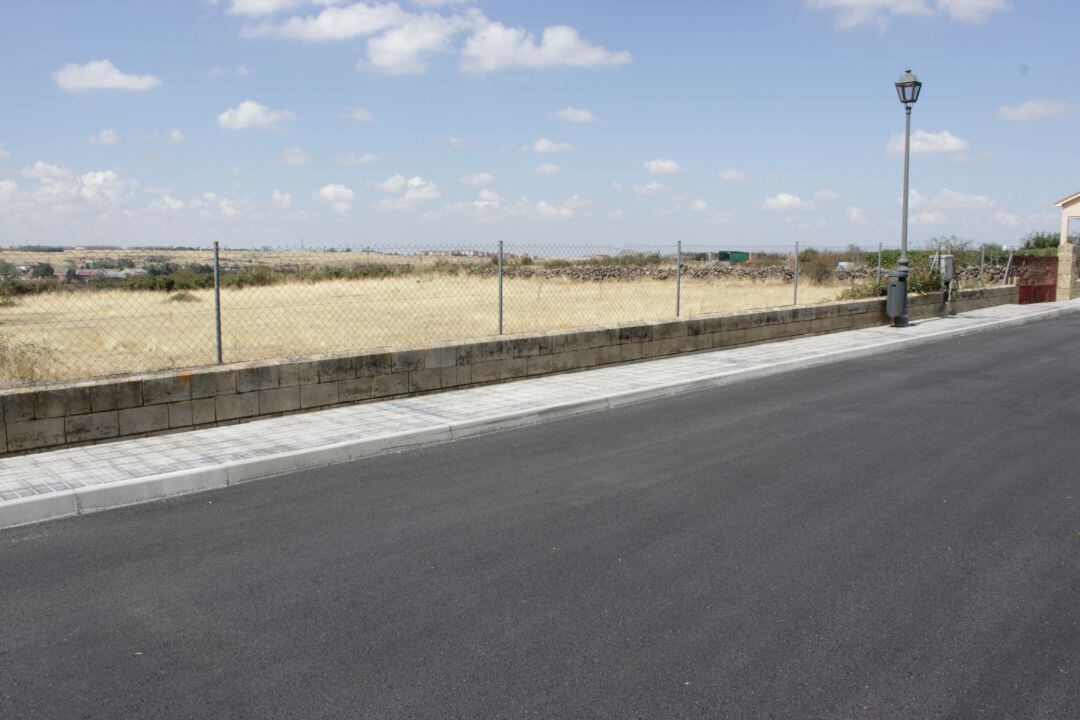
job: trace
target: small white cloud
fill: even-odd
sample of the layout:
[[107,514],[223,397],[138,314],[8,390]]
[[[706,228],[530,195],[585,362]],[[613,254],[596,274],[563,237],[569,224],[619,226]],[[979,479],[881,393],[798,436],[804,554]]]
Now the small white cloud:
[[114,145],[119,140],[119,136],[113,129],[103,129],[96,135],[90,138],[90,143],[97,145]]
[[1010,213],[1000,211],[994,214],[994,220],[1003,226],[1013,228],[1018,227],[1023,220],[1017,215]]
[[830,201],[838,199],[841,195],[839,193],[829,189],[823,189],[815,193],[815,199],[819,201]]
[[351,202],[355,197],[355,192],[346,186],[339,184],[328,184],[317,191],[317,197],[321,200],[329,204],[331,208],[334,212],[341,213],[347,212],[351,206]]
[[304,17],[294,16],[280,23],[265,22],[242,29],[242,35],[251,38],[275,37],[312,42],[335,42],[374,34],[390,28],[402,25],[413,16],[395,3],[369,5],[361,1],[351,4],[326,8],[317,14]]
[[376,207],[388,210],[404,210],[422,202],[440,198],[442,194],[436,184],[417,176],[408,179],[407,182],[400,174],[392,177],[375,187],[384,192],[396,192],[401,194],[396,197],[385,200],[379,202]]
[[406,178],[400,173],[392,176],[382,181],[375,184],[375,189],[382,192],[391,193],[398,193],[403,191],[406,186]]
[[703,212],[707,210],[709,206],[705,200],[697,199],[689,204],[689,209],[694,212]]
[[633,186],[633,191],[640,195],[663,195],[673,193],[673,189],[657,181],[653,181],[643,186]]
[[295,8],[302,4],[304,0],[231,0],[227,13],[232,14],[254,16],[271,14]]
[[252,74],[250,69],[245,65],[239,65],[234,71],[235,75],[243,77],[244,76],[248,76]]
[[544,154],[550,154],[574,151],[576,147],[569,143],[553,141],[547,138],[541,137],[535,141],[530,145],[523,146],[521,151],[526,152],[530,150],[537,153]]
[[744,177],[744,173],[736,169],[727,169],[719,173],[720,178],[729,182],[736,182],[741,181]]
[[458,137],[450,136],[447,141],[450,146],[455,149],[465,150],[470,148],[472,143],[467,139]]
[[670,159],[656,159],[643,164],[645,168],[649,173],[656,175],[666,175],[678,173],[681,169],[678,163]]
[[863,225],[868,224],[868,220],[865,211],[860,208],[852,206],[847,207],[847,218],[853,223]]
[[989,197],[984,195],[970,194],[956,191],[946,188],[940,191],[931,202],[933,207],[948,209],[959,208],[987,208],[996,205],[996,201]]
[[489,172],[480,172],[478,173],[470,173],[461,177],[461,182],[466,185],[475,187],[487,185],[493,182],[495,178],[493,174]]
[[620,181],[614,180],[611,183],[611,187],[614,191],[618,192],[624,190],[624,185]]
[[333,159],[336,164],[347,167],[360,166],[366,165],[377,161],[377,156],[370,153],[360,154],[336,155]]
[[290,193],[277,190],[274,190],[272,197],[275,207],[282,209],[289,209],[292,205],[292,197]]
[[561,167],[554,163],[547,162],[539,165],[534,169],[533,174],[550,176],[558,174],[561,172]]
[[350,106],[343,109],[338,117],[367,124],[375,122],[375,118],[372,113],[363,107],[355,106]]
[[367,41],[367,58],[358,62],[358,68],[392,75],[421,74],[426,72],[428,58],[435,53],[444,53],[450,51],[452,38],[468,24],[467,20],[459,16],[447,17],[435,14],[426,13],[422,15],[413,16],[401,25],[391,28]]
[[255,128],[264,129],[275,129],[280,123],[295,118],[294,113],[287,110],[272,110],[266,106],[252,100],[245,100],[236,107],[226,110],[217,116],[217,120],[220,127],[234,130]]
[[283,149],[279,158],[279,162],[284,165],[297,166],[310,164],[312,160],[312,156],[307,152],[297,147],[291,147]]
[[162,84],[160,79],[151,75],[137,75],[122,73],[110,60],[97,60],[81,65],[70,63],[52,74],[58,86],[65,92],[82,92],[101,89],[108,90],[143,91],[150,90]]
[[813,202],[806,201],[795,195],[788,193],[780,193],[772,197],[766,199],[763,204],[763,209],[774,210],[807,210],[817,208]]
[[1008,11],[1010,5],[1004,0],[804,0],[810,8],[825,10],[835,10],[837,14],[836,26],[844,30],[867,25],[881,29],[886,27],[890,18],[895,16],[930,17],[944,15],[955,21],[973,23],[983,23],[992,13]]
[[575,124],[594,124],[600,121],[590,110],[573,107],[566,107],[566,108],[552,112],[551,117]]
[[553,26],[545,28],[539,41],[523,28],[507,26],[489,19],[479,12],[473,14],[474,29],[468,37],[462,50],[462,69],[471,72],[489,72],[512,68],[544,68],[564,66],[577,67],[615,66],[631,63],[631,53],[623,51],[614,52],[583,40],[575,28],[567,26]]
[[172,129],[166,135],[168,142],[176,144],[181,144],[186,143],[187,139],[183,133],[178,129]]
[[[911,136],[911,154],[916,155],[961,153],[967,151],[971,144],[947,131],[932,133],[917,129]],[[891,137],[887,147],[887,152],[890,156],[903,157],[904,153],[904,134],[896,134]]]
[[1004,106],[998,109],[998,116],[1008,121],[1017,122],[1040,120],[1055,117],[1064,117],[1073,114],[1073,107],[1068,103],[1046,99],[1029,101],[1015,106]]
[[928,211],[915,214],[911,216],[910,221],[912,225],[919,225],[942,224],[948,222],[948,217],[945,213],[938,211]]

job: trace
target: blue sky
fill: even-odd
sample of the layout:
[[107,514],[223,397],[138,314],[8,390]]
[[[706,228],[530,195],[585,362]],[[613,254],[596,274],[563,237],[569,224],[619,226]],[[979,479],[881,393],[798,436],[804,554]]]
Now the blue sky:
[[30,242],[254,246],[308,244],[479,246],[497,242],[560,245],[655,246],[681,241],[693,246],[898,244],[902,161],[889,145],[903,128],[903,112],[891,83],[911,66],[926,84],[914,112],[912,242],[952,233],[982,242],[1013,243],[1029,231],[1059,227],[1052,201],[1080,187],[1074,137],[1080,119],[1071,28],[1080,18],[1075,0],[760,0],[756,2],[441,0],[388,3],[323,0],[99,0],[92,3],[19,0],[8,7],[1,31],[0,99],[0,245]]

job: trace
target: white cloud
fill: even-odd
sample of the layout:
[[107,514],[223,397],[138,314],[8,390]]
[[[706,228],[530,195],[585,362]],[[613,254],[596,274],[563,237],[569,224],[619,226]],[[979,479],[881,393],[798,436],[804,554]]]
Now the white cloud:
[[[933,133],[917,129],[912,135],[911,142],[911,155],[945,154],[961,153],[967,151],[971,144],[947,131]],[[904,134],[895,134],[891,138],[887,148],[887,154],[896,157],[903,157],[904,151]]]
[[492,183],[495,179],[494,175],[489,172],[480,172],[478,173],[472,173],[462,176],[461,181],[464,184],[470,186],[483,186]]
[[1014,227],[1018,227],[1023,220],[1017,215],[1010,213],[1000,211],[994,214],[995,221],[1004,226],[1013,228]]
[[336,164],[348,167],[366,165],[377,161],[377,156],[369,152],[364,154],[335,155],[333,159]]
[[404,210],[422,202],[440,198],[442,194],[436,184],[417,176],[410,178],[406,181],[402,175],[398,174],[375,186],[383,192],[391,192],[402,193],[396,197],[385,200],[379,202],[376,207],[388,210]]
[[1064,102],[1045,99],[1033,100],[1014,106],[1004,106],[998,109],[998,117],[1014,122],[1030,121],[1071,115],[1073,111],[1072,106]]
[[678,173],[681,169],[678,163],[670,159],[656,159],[643,164],[645,168],[649,173],[656,175],[666,175]]
[[776,210],[807,210],[817,208],[813,202],[806,201],[795,195],[787,193],[780,193],[772,197],[766,199],[763,204],[763,209]]
[[247,76],[251,75],[251,70],[245,65],[241,65],[236,67],[235,71],[234,71],[237,76]]
[[184,143],[188,140],[179,129],[172,129],[167,134],[167,139],[169,143],[180,144]]
[[640,195],[661,195],[673,193],[673,189],[657,181],[653,181],[643,186],[633,186],[633,191]]
[[472,16],[476,27],[466,40],[462,52],[462,68],[471,72],[487,72],[513,68],[543,68],[563,66],[579,67],[616,66],[631,62],[631,54],[625,51],[614,52],[588,42],[581,38],[577,30],[568,26],[553,26],[545,28],[539,41],[523,28],[506,26],[488,19],[478,12]]
[[838,199],[840,197],[839,193],[830,189],[823,189],[815,193],[815,199],[819,201],[830,201]]
[[868,224],[868,220],[865,212],[863,209],[852,206],[847,207],[847,218],[853,223],[863,225]]
[[550,154],[573,151],[577,149],[575,146],[569,143],[554,141],[543,137],[538,139],[531,144],[522,147],[522,152],[527,152],[530,150],[537,153],[544,154]]
[[1004,0],[806,0],[807,6],[816,9],[837,11],[837,28],[848,29],[870,24],[883,30],[891,17],[922,17],[945,16],[960,22],[982,23],[993,13],[1007,11],[1010,5]]
[[561,167],[555,163],[547,162],[539,165],[533,170],[534,174],[541,175],[552,176],[561,173]]
[[594,124],[599,122],[599,119],[590,111],[586,109],[571,107],[552,112],[551,117],[575,124]]
[[456,5],[460,5],[471,4],[475,0],[410,0],[412,4],[422,7],[429,8],[435,8]]
[[290,193],[277,190],[274,190],[272,197],[275,207],[282,209],[289,209],[292,205],[292,197]]
[[247,37],[275,37],[313,42],[329,42],[346,40],[373,34],[404,24],[413,16],[394,3],[371,5],[358,2],[340,7],[328,7],[317,14],[304,17],[294,16],[280,23],[265,22],[243,29],[242,34]]
[[122,73],[111,61],[106,59],[89,62],[83,65],[70,63],[52,74],[58,86],[65,92],[81,92],[98,89],[136,91],[146,91],[161,85],[162,81],[153,75],[135,75]]
[[97,145],[115,145],[119,139],[119,135],[112,129],[104,129],[90,138],[90,143]]
[[347,212],[351,206],[351,202],[355,197],[355,192],[349,188],[340,184],[327,184],[317,191],[317,197],[321,200],[329,204],[331,208],[334,212],[341,213]]
[[[914,209],[918,208],[939,210],[958,209],[971,209],[988,208],[996,206],[996,200],[984,195],[971,194],[955,191],[945,187],[932,197],[925,196],[916,189],[912,189],[909,195],[909,206]],[[902,203],[902,196],[898,202]]]
[[10,157],[11,153],[8,149],[4,147],[3,143],[0,143],[0,160],[6,159]]
[[220,127],[228,129],[247,129],[254,128],[271,129],[275,128],[282,122],[294,118],[294,113],[286,110],[273,110],[253,100],[245,100],[236,107],[226,110],[217,116],[217,120]]
[[340,112],[339,118],[351,120],[363,123],[375,123],[375,116],[365,108],[357,106],[347,106]]
[[708,208],[708,203],[701,199],[697,199],[690,203],[689,209],[694,212],[705,212]]
[[283,149],[279,158],[279,162],[284,165],[297,166],[310,164],[312,160],[312,156],[307,152],[297,147],[291,147]]
[[513,203],[507,203],[503,197],[488,189],[482,189],[474,202],[448,204],[444,210],[472,216],[482,221],[491,221],[501,218],[540,218],[567,219],[575,217],[577,210],[590,204],[588,200],[576,195],[559,202],[551,202],[544,200],[534,203],[528,197],[521,197]]
[[406,178],[400,173],[392,176],[383,181],[375,184],[375,189],[387,193],[398,193],[403,191],[406,186]]
[[9,180],[0,180],[0,204],[7,204],[13,197],[18,188],[17,184],[13,181]]
[[617,192],[622,191],[624,187],[623,183],[617,180],[613,180],[610,185],[613,190]]
[[731,168],[720,172],[719,175],[721,179],[730,182],[736,182],[741,181],[744,177],[744,173],[736,169]]
[[295,8],[303,4],[303,0],[232,0],[227,12],[231,14],[254,16],[271,14]]
[[919,225],[942,224],[948,222],[948,217],[944,212],[936,211],[929,211],[914,214],[910,218],[911,225]]
[[367,59],[359,62],[357,67],[392,75],[409,74],[421,74],[427,71],[427,57],[433,53],[443,53],[451,50],[450,40],[462,29],[463,19],[458,17],[450,18],[432,14],[425,14],[413,18],[401,25],[388,30],[367,40]]
[[949,15],[952,19],[965,22],[980,23],[985,21],[992,13],[1009,11],[1009,4],[1004,0],[938,0],[938,10]]
[[464,150],[471,147],[471,141],[467,139],[458,137],[450,136],[447,141],[451,148]]

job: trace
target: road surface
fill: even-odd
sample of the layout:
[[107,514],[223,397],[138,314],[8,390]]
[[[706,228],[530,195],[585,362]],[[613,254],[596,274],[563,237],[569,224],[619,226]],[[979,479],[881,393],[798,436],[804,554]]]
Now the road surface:
[[1073,316],[428,448],[133,508],[0,532],[0,717],[59,718],[1066,718],[1080,709],[1080,383],[1080,318]]

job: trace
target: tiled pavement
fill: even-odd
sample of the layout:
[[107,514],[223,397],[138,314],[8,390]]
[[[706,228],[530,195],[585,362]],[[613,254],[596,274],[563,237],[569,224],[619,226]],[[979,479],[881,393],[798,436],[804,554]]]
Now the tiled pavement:
[[[619,404],[855,356],[871,354],[901,345],[987,330],[1080,310],[1080,301],[1039,305],[1005,305],[979,310],[950,319],[922,321],[905,330],[878,327],[737,348],[684,355],[423,396],[349,406],[234,425],[0,459],[0,527],[263,477],[298,468],[359,457],[388,449],[451,439],[473,432],[495,429]],[[118,491],[160,478],[199,474],[215,476],[190,485],[170,483],[135,492],[101,493],[106,499],[85,504],[83,494],[117,485]],[[32,511],[33,500],[61,500],[63,495],[71,498],[57,511]]]

